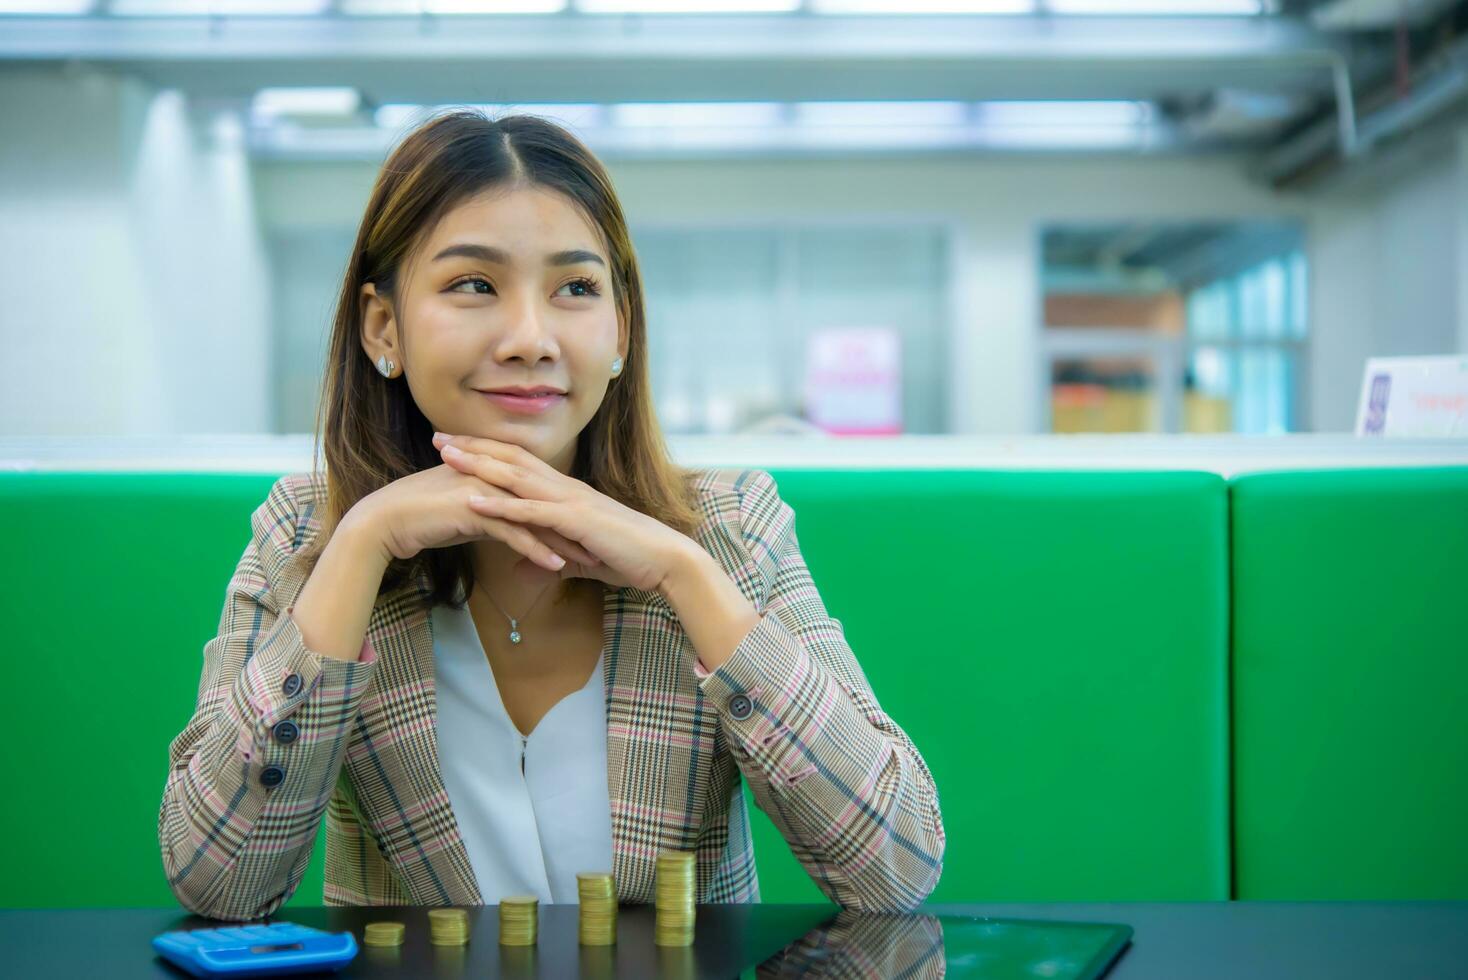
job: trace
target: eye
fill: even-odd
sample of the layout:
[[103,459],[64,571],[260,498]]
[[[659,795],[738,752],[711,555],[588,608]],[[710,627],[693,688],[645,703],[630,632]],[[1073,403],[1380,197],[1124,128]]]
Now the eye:
[[463,285],[472,284],[478,284],[484,286],[485,290],[473,290],[474,294],[485,295],[492,291],[492,288],[486,280],[476,277],[470,277],[458,281],[450,286],[450,291],[462,291],[458,288]]
[[586,292],[579,294],[577,298],[587,298],[600,295],[600,283],[596,279],[588,277],[582,277],[573,280],[565,284],[562,288],[574,286],[580,286],[586,290]]
[[[560,288],[579,287],[585,291],[574,295],[578,298],[586,298],[600,296],[601,286],[597,279],[590,277],[580,277],[565,284]],[[469,291],[476,295],[491,295],[494,288],[485,280],[479,277],[467,277],[454,283],[449,287],[449,291],[466,292],[459,287],[472,284],[482,287]]]

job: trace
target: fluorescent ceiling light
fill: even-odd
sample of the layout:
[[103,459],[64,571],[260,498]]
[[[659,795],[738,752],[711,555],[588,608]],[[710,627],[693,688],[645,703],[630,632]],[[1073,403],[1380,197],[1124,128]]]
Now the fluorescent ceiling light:
[[0,15],[11,14],[44,15],[81,15],[89,13],[97,0],[0,0]]
[[1052,13],[1069,15],[1073,14],[1171,16],[1192,16],[1203,15],[1226,16],[1249,16],[1272,12],[1274,4],[1271,0],[1045,0],[1045,8]]
[[746,13],[757,12],[766,13],[791,12],[799,9],[801,0],[577,0],[576,6],[580,12],[593,14],[612,13],[653,13],[676,14],[720,13]]
[[616,126],[633,128],[684,127],[692,128],[715,127],[767,127],[780,125],[783,120],[783,106],[778,102],[705,102],[701,103],[622,103],[609,106],[611,122]]
[[1078,148],[1116,148],[1144,145],[1152,134],[1156,111],[1151,103],[1131,101],[1009,101],[995,100],[975,104],[980,144],[996,147],[1050,149]]
[[424,12],[437,15],[555,13],[564,10],[567,5],[567,0],[423,0],[422,5]]
[[941,126],[962,125],[968,120],[966,103],[949,101],[845,101],[803,102],[794,105],[794,124],[802,126]]
[[1036,0],[811,0],[811,9],[818,14],[1030,14],[1036,11]]
[[1039,100],[1011,101],[995,100],[978,103],[975,107],[978,123],[987,126],[1023,127],[1109,126],[1114,127],[1136,126],[1151,122],[1155,114],[1153,104],[1136,101],[1061,101]]
[[484,104],[475,107],[488,113],[495,119],[510,115],[526,114],[543,117],[569,127],[585,127],[599,124],[602,116],[602,106],[598,104],[578,103],[516,103],[514,104]]
[[979,129],[972,145],[981,148],[1047,150],[1086,150],[1142,148],[1148,144],[1151,130],[1144,128],[1102,127],[1056,127],[1027,129]]
[[326,12],[330,6],[330,0],[112,0],[108,9],[113,15],[122,16],[250,16],[315,15]]
[[424,12],[422,0],[340,0],[339,9],[344,15],[417,15]]
[[416,126],[430,116],[456,108],[465,108],[483,112],[496,119],[507,115],[526,114],[543,117],[570,127],[585,127],[598,125],[603,107],[597,104],[576,103],[502,104],[445,104],[439,105],[395,104],[381,105],[374,113],[374,122],[380,128],[398,130]]
[[272,15],[312,15],[326,13],[330,7],[330,0],[214,0],[213,13],[235,16]]
[[427,116],[432,108],[416,104],[400,104],[395,103],[378,106],[373,115],[375,125],[381,128],[395,130],[407,128],[416,124]]
[[356,112],[360,104],[360,95],[354,87],[310,87],[306,88],[268,88],[259,90],[253,98],[251,109],[253,119],[258,122],[268,122],[283,117],[334,117],[349,116]]
[[524,14],[555,13],[566,9],[568,0],[341,0],[339,8],[343,14],[356,16],[397,15]]
[[1154,103],[1134,100],[924,101],[706,102],[593,104],[589,103],[386,104],[373,112],[374,126],[332,126],[335,117],[355,114],[360,101],[355,89],[277,89],[258,92],[251,145],[266,147],[270,153],[345,157],[378,155],[402,133],[452,109],[476,110],[495,120],[518,114],[540,116],[572,129],[599,152],[632,153],[862,152],[901,149],[920,151],[993,149],[1028,152],[1147,151],[1172,145],[1177,135]]

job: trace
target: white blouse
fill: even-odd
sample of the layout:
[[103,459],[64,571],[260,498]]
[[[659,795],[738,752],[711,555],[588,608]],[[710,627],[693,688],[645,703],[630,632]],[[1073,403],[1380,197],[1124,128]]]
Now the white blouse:
[[536,894],[542,903],[578,903],[577,872],[612,870],[611,827],[606,765],[606,728],[603,650],[586,684],[551,707],[528,736],[521,735],[506,711],[470,610],[436,605],[430,612],[436,673],[439,758],[447,791],[484,903],[492,904],[509,895]]

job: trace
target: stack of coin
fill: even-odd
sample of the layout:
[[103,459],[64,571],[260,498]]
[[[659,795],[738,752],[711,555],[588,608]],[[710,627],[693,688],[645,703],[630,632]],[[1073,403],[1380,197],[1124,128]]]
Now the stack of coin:
[[364,935],[364,943],[368,946],[402,946],[405,928],[402,922],[382,921],[369,923],[365,926]]
[[616,930],[617,898],[612,874],[605,872],[585,872],[577,874],[579,905],[579,940],[581,945],[598,946],[616,944]]
[[469,935],[468,916],[466,910],[456,909],[433,908],[428,911],[430,926],[430,942],[435,945],[467,945]]
[[499,903],[500,926],[500,944],[514,946],[534,946],[537,941],[538,898],[533,895],[503,897]]
[[693,941],[695,914],[695,881],[696,877],[695,856],[694,852],[664,851],[658,854],[655,887],[655,944],[662,946],[689,946]]

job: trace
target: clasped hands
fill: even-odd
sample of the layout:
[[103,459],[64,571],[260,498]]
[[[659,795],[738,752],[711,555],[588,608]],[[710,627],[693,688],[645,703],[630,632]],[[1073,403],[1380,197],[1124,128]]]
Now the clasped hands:
[[585,482],[562,473],[521,446],[487,438],[435,433],[432,441],[446,464],[512,494],[508,497],[472,495],[467,503],[476,513],[526,525],[549,528],[585,549],[597,561],[590,565],[570,561],[556,573],[528,561],[522,562],[544,574],[557,574],[561,578],[593,578],[616,587],[630,587],[665,593],[672,577],[686,564],[691,548],[701,551],[700,546],[686,535],[595,490]]

